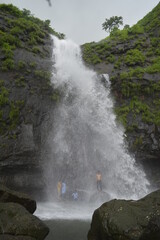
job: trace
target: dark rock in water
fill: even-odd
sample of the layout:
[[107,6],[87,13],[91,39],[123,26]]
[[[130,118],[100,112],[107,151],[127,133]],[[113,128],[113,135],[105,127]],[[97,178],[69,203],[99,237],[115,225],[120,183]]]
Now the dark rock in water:
[[3,240],[36,240],[36,239],[31,237],[25,236],[15,236],[15,237],[11,235],[5,234],[1,235],[0,234],[0,239]]
[[36,209],[36,204],[35,200],[31,199],[28,195],[14,191],[13,191],[9,189],[4,186],[0,185],[0,202],[5,202],[3,203],[11,202],[18,203],[26,208],[30,213],[34,213]]
[[91,228],[88,234],[88,240],[117,240],[121,239],[126,240],[160,240],[160,189],[154,192],[141,199],[136,201],[130,200],[119,200],[115,199],[105,203],[99,208],[94,212],[91,225]]
[[[35,216],[34,216],[27,211],[24,207],[16,203],[0,203],[0,217],[1,215],[0,222],[0,234],[6,234],[13,235],[13,238],[9,238],[9,236],[5,236],[7,237],[2,239],[8,239],[6,240],[13,239],[18,240],[22,239],[27,240],[34,240],[34,239],[38,240],[42,240],[48,235],[49,231],[48,227],[40,220]],[[28,237],[28,239],[26,238],[20,238],[20,236]]]

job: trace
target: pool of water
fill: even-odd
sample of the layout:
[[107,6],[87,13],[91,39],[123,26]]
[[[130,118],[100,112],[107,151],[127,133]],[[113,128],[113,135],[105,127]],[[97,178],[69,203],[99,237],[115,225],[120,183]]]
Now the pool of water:
[[45,240],[87,240],[87,236],[90,226],[90,221],[88,220],[78,220],[60,219],[55,219],[51,220],[48,220],[44,221],[47,226],[49,227],[50,231],[49,235],[47,236]]
[[94,205],[90,203],[74,202],[64,202],[60,201],[62,202],[50,202],[38,203],[37,208],[35,215],[38,217],[49,227],[50,231],[49,235],[47,236],[45,240],[87,240],[87,235],[90,227],[92,215],[94,211],[98,206],[94,204]]

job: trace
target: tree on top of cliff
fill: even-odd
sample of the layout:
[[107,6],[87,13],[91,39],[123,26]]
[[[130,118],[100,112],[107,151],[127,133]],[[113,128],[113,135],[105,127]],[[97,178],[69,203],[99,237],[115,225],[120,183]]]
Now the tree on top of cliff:
[[111,32],[116,29],[118,29],[120,25],[123,25],[123,20],[122,16],[112,16],[112,17],[108,19],[106,18],[104,23],[102,25],[102,29],[103,29],[108,32],[110,33]]

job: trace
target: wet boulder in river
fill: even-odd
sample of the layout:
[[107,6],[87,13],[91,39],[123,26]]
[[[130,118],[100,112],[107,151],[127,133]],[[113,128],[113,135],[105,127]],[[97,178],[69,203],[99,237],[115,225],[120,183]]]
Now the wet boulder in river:
[[128,240],[160,240],[160,190],[156,190],[158,191],[153,192],[141,199],[136,201],[134,200],[120,200],[114,199],[110,201],[105,203],[97,209],[95,211],[93,215],[91,226],[88,235],[88,240],[121,240],[119,239]]

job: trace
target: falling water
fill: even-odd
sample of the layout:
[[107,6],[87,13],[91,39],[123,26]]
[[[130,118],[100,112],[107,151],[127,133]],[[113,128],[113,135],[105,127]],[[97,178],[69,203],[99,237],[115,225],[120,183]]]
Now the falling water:
[[[84,66],[82,59],[80,47],[69,40],[59,40],[54,37],[53,60],[54,64],[52,81],[53,87],[60,96],[57,106],[54,110],[53,115],[53,126],[50,127],[47,140],[44,146],[43,156],[44,158],[44,180],[46,183],[46,189],[47,201],[43,203],[38,204],[36,215],[43,219],[48,219],[47,224],[50,228],[50,233],[47,239],[63,240],[66,239],[79,240],[86,239],[93,211],[102,203],[113,198],[138,199],[148,193],[148,188],[149,184],[141,167],[137,165],[134,158],[130,156],[124,143],[124,132],[122,127],[117,126],[116,122],[116,118],[113,111],[113,103],[110,91],[110,84],[108,75],[99,76],[93,71]],[[57,198],[57,181],[66,181],[67,187],[66,199],[62,200]],[[98,192],[96,188],[96,173],[99,169],[102,174],[103,192]],[[78,202],[72,202],[71,193],[77,188],[79,195]]]
[[124,135],[123,128],[116,125],[116,118],[113,109],[113,102],[111,96],[108,75],[98,76],[94,71],[87,68],[84,64],[82,60],[80,47],[70,40],[59,40],[54,37],[54,42],[53,57],[54,65],[52,81],[53,87],[57,89],[61,94],[61,98],[54,111],[53,122],[53,127],[48,136],[48,146],[49,152],[48,156],[49,160],[45,168],[45,173],[48,189],[48,196],[51,201],[56,199],[56,185],[58,180],[66,181],[68,193],[76,188],[84,197],[86,201],[91,201],[93,197],[98,196],[96,188],[96,173],[99,169],[102,174],[103,190],[106,194],[106,201],[112,198],[136,199],[141,197],[148,193],[148,186],[149,184],[141,167],[136,165],[134,158],[129,155],[124,143]]
[[[98,76],[94,71],[87,68],[84,64],[82,60],[80,47],[70,40],[60,40],[54,37],[53,59],[54,65],[52,81],[53,87],[61,95],[53,114],[53,124],[48,135],[48,139],[44,147],[44,162],[46,163],[44,167],[44,178],[47,188],[46,194],[48,199],[45,203],[38,204],[38,208],[36,215],[45,219],[90,219],[94,209],[104,202],[114,198],[137,199],[144,196],[149,192],[148,188],[149,184],[144,172],[142,168],[136,164],[135,160],[127,151],[124,141],[124,132],[122,127],[117,126],[116,119],[113,109],[113,102],[111,97],[109,80],[108,75]],[[67,192],[65,202],[57,198],[57,181],[65,181],[67,185]],[[103,192],[98,192],[96,188],[96,173],[99,169],[102,175]],[[73,202],[71,195],[76,188],[79,193],[78,205]]]

